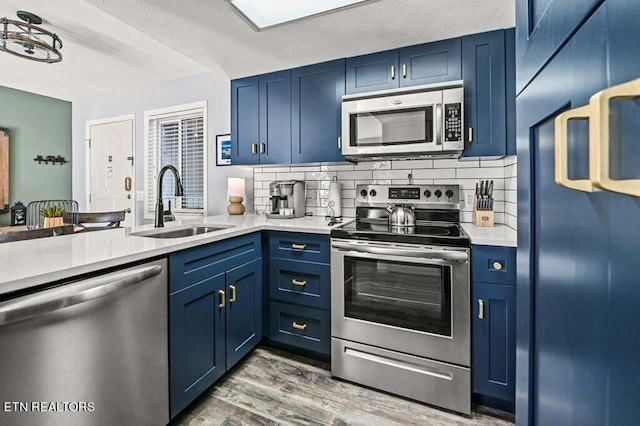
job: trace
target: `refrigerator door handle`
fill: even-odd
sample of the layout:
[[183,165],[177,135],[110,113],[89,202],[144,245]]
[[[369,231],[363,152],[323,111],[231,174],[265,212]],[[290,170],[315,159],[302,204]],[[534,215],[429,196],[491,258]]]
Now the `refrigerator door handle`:
[[610,171],[610,102],[614,99],[620,99],[625,100],[636,99],[640,97],[640,78],[632,81],[610,87],[594,95],[590,100],[590,105],[592,109],[592,119],[590,123],[590,173],[594,185],[604,190],[640,197],[640,179],[612,179]]
[[55,312],[64,308],[90,301],[116,292],[158,275],[162,272],[162,265],[153,265],[122,272],[118,272],[54,288],[32,295],[25,296],[0,304],[0,326]]
[[[585,192],[594,192],[593,184],[590,179],[576,180],[569,179],[568,174],[568,121],[574,119],[588,119],[592,122],[591,111],[592,109],[590,105],[582,106],[565,112],[556,117],[555,122],[555,178],[556,184],[567,188]],[[595,152],[590,149],[590,158],[595,157]]]

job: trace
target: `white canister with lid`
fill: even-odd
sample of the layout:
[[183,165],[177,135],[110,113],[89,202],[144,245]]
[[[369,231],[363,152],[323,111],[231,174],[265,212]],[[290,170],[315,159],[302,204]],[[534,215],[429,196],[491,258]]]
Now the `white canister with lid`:
[[334,218],[342,217],[341,194],[341,183],[338,182],[336,176],[334,176],[330,184],[329,189],[329,196],[327,208],[327,216],[330,217],[336,217]]

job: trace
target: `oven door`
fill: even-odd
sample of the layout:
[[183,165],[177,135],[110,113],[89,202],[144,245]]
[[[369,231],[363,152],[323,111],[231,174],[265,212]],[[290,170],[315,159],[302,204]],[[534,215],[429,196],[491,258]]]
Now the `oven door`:
[[348,100],[343,101],[342,112],[342,153],[346,156],[378,156],[399,155],[415,153],[425,153],[443,150],[442,139],[442,108],[443,96],[442,91],[434,91],[393,96]]
[[365,242],[333,239],[332,247],[332,336],[338,338],[464,366],[470,366],[470,324],[469,253],[468,249]]

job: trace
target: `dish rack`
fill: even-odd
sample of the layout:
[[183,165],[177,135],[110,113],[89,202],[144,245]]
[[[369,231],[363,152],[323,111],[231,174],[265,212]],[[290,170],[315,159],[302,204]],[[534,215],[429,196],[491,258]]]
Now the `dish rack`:
[[63,221],[65,225],[77,225],[78,221],[78,203],[73,200],[42,200],[28,203],[27,208],[27,229],[31,230],[44,228],[44,217],[42,213],[43,210],[53,207],[60,207],[64,209]]

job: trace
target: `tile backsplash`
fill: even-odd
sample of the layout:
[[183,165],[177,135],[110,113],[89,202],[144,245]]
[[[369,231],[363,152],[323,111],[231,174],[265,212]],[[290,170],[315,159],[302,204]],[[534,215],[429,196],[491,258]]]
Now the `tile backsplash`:
[[482,179],[494,180],[495,216],[496,223],[503,223],[516,230],[517,225],[516,189],[517,163],[515,155],[496,160],[471,159],[461,161],[454,159],[386,161],[364,162],[355,165],[351,164],[333,163],[316,165],[260,167],[254,169],[254,203],[256,211],[262,213],[268,208],[269,192],[269,183],[275,180],[293,179],[306,181],[306,210],[316,215],[326,215],[330,181],[335,175],[342,186],[342,202],[343,216],[355,217],[356,184],[408,184],[408,174],[413,173],[414,184],[459,184],[461,189],[460,194],[461,218],[462,222],[472,222],[473,207],[468,198],[473,196],[476,183]]

